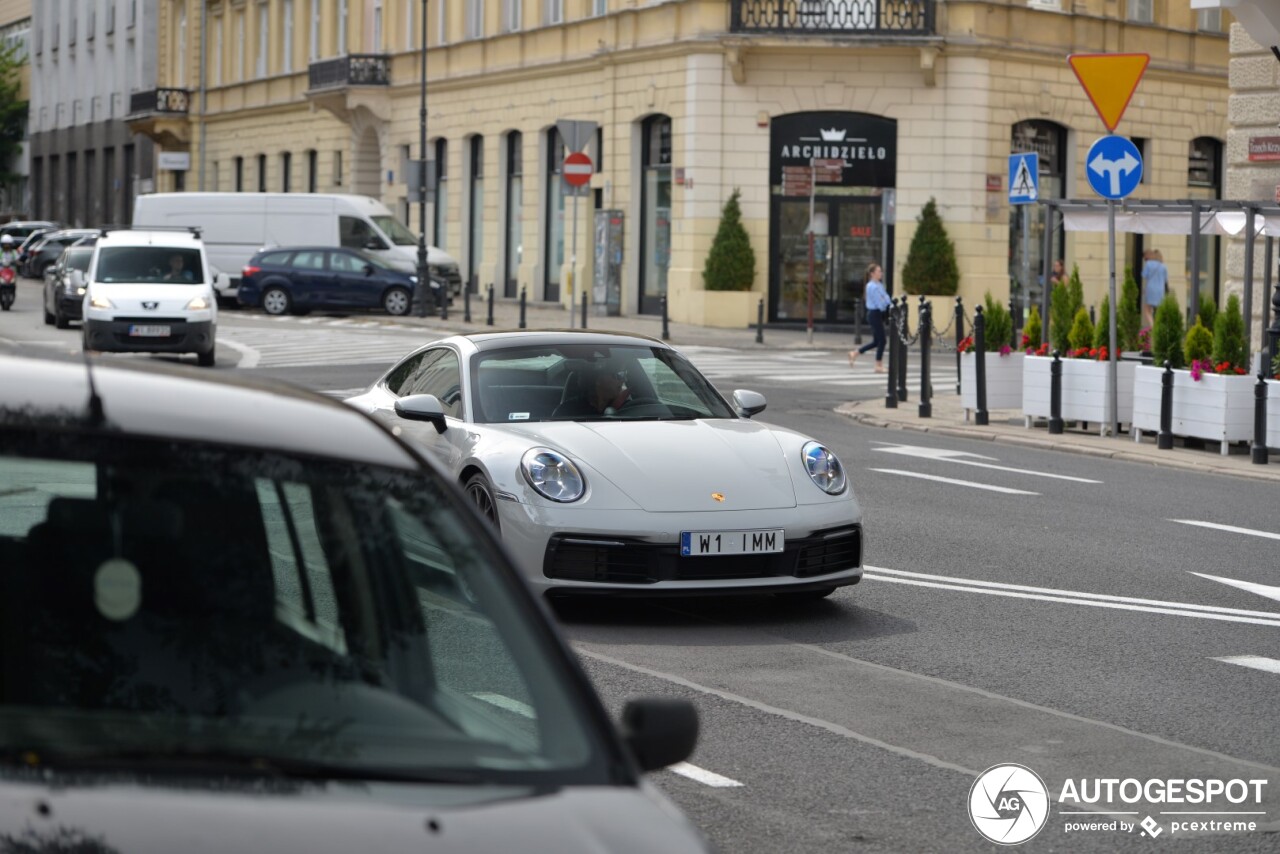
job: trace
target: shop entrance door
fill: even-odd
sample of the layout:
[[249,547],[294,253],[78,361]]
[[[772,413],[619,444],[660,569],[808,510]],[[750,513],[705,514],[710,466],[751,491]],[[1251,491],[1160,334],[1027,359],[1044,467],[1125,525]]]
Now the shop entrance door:
[[[855,300],[862,300],[868,264],[881,262],[884,225],[881,220],[880,197],[863,195],[817,196],[814,205],[815,232],[813,260],[813,318],[819,323],[853,323],[855,319]],[[770,320],[780,322],[807,322],[809,307],[809,203],[806,198],[776,199],[772,257],[776,267],[772,270]]]

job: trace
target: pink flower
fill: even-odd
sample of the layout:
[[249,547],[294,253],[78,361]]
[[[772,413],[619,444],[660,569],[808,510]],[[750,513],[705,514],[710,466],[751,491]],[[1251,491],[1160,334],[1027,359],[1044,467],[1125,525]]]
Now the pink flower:
[[1199,382],[1202,376],[1203,368],[1200,360],[1193,360],[1190,371],[1193,381]]
[[1005,344],[1000,347],[999,354],[1001,357],[1009,355],[1012,351],[1012,349],[1009,345]]

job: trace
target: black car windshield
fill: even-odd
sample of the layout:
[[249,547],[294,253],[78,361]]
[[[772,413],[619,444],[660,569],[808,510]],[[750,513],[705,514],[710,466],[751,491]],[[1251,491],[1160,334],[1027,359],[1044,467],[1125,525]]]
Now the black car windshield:
[[134,246],[108,246],[100,248],[95,276],[95,281],[108,284],[119,283],[141,283],[200,284],[204,282],[203,266],[199,249],[192,247]]
[[552,421],[686,420],[700,418],[733,418],[735,414],[705,378],[680,353],[661,347],[569,344],[513,347],[479,352],[474,358],[472,374],[475,420],[482,423]]
[[460,516],[437,480],[404,472],[270,454],[93,435],[79,440],[47,431],[19,433],[0,431],[0,757],[26,757],[25,764],[139,770],[196,757],[216,768],[271,773],[268,769],[306,769],[311,777],[529,784],[609,784],[614,755],[542,618],[499,569],[500,555],[475,521]]
[[374,215],[372,219],[379,229],[397,245],[410,246],[417,246],[419,239],[395,217],[383,215]]

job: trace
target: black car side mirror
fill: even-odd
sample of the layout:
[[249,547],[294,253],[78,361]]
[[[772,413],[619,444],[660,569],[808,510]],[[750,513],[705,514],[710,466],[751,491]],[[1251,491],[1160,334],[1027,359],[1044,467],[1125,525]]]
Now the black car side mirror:
[[366,276],[370,276],[374,275],[375,271],[374,265],[370,264],[364,264],[364,271]]
[[394,405],[394,411],[400,417],[409,420],[426,421],[432,424],[438,433],[444,433],[447,428],[443,406],[435,395],[427,394],[416,394],[397,399]]
[[681,699],[652,697],[632,700],[627,703],[622,714],[623,737],[642,771],[657,770],[685,760],[691,756],[696,745],[699,729],[698,713],[691,702]]

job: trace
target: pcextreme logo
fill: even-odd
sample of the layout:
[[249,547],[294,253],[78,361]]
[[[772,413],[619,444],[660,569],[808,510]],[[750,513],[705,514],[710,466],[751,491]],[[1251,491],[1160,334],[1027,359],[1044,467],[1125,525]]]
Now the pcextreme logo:
[[1025,766],[1014,764],[1001,764],[989,768],[976,779],[970,790],[969,803],[969,815],[974,826],[987,840],[1004,845],[1016,845],[1030,840],[1045,826],[1049,815],[1049,799],[1047,787],[1039,775]]

